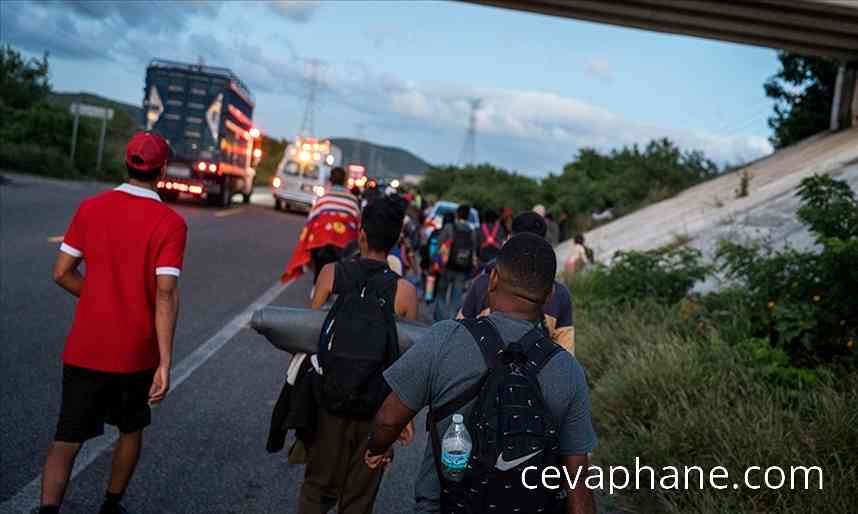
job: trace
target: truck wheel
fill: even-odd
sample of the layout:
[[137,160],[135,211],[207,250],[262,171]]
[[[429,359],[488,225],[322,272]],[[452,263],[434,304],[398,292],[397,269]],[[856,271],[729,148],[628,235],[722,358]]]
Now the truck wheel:
[[284,206],[282,200],[276,197],[274,199],[274,206],[275,210],[280,211],[284,210]]
[[210,194],[207,198],[209,205],[226,208],[230,206],[231,202],[232,192],[230,186],[228,178],[222,186],[221,191],[218,195],[212,195]]
[[243,198],[243,202],[246,204],[250,204],[254,188],[254,179],[251,179],[250,183],[249,188],[247,188],[248,192],[246,193],[242,193]]
[[223,186],[221,195],[219,199],[219,205],[223,208],[227,208],[231,206],[233,193],[231,186],[231,181],[229,178],[225,178]]

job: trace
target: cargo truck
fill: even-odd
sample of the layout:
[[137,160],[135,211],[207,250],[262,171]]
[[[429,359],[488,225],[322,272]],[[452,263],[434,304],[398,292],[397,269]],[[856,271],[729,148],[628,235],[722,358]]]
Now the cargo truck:
[[247,87],[230,69],[160,60],[153,60],[147,68],[143,104],[144,126],[164,136],[170,143],[173,153],[163,180],[157,184],[162,198],[173,200],[181,194],[204,198],[211,204],[223,207],[230,206],[234,194],[241,193],[245,202],[249,202],[252,193],[256,166],[261,155],[261,140],[259,131],[253,124],[254,97]]

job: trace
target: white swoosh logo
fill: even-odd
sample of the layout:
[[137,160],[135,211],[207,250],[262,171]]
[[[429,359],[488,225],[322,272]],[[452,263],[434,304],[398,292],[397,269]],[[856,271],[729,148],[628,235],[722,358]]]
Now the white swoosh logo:
[[513,460],[509,461],[504,460],[502,451],[498,457],[496,464],[496,468],[501,471],[506,471],[516,467],[542,452],[544,450],[540,449],[540,450]]

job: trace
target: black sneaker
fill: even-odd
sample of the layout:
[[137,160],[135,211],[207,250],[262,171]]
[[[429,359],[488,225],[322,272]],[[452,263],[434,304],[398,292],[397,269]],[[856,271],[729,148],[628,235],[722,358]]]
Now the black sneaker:
[[103,503],[99,511],[99,514],[129,514],[129,511],[122,506],[118,504],[112,506],[106,503]]

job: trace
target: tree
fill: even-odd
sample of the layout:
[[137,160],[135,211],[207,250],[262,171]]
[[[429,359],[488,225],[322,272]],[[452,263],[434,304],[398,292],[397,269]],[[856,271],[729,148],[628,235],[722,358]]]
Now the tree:
[[48,53],[44,54],[41,60],[33,58],[25,61],[20,52],[7,45],[0,49],[0,106],[5,106],[17,109],[28,109],[45,98],[51,92],[51,85],[48,79],[49,74]]
[[769,139],[776,148],[788,146],[829,128],[838,64],[825,58],[803,56],[786,52],[779,52],[778,57],[781,64],[781,70],[770,78],[764,85],[766,96],[775,100],[774,115],[768,119],[768,125],[775,132]]
[[592,148],[581,149],[576,158],[565,166],[562,174],[549,176],[542,182],[545,203],[554,211],[564,211],[578,218],[576,223],[579,230],[586,230],[592,212],[608,208],[612,209],[615,215],[623,215],[655,202],[668,198],[701,181],[716,175],[719,171],[717,165],[698,151],[682,151],[668,138],[650,141],[643,150],[637,145],[627,146],[604,153]]
[[462,167],[451,166],[430,168],[425,175],[420,187],[423,193],[442,199],[469,204],[480,210],[490,209],[497,211],[508,206],[515,211],[528,210],[540,202],[541,194],[540,184],[534,179],[486,164]]

